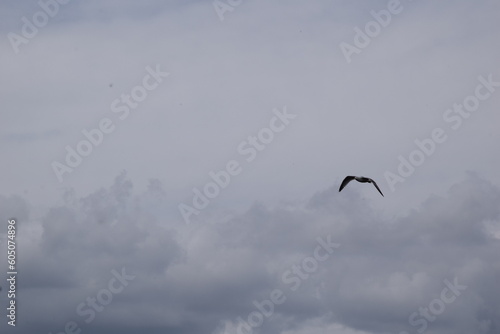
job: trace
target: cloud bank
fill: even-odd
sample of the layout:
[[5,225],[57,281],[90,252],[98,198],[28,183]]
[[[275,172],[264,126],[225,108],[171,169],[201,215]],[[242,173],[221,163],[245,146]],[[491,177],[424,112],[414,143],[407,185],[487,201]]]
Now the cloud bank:
[[[334,328],[337,333],[363,332],[370,333],[403,332],[416,333],[495,333],[500,325],[497,311],[500,298],[496,284],[500,269],[498,254],[500,246],[500,189],[472,172],[451,188],[444,197],[432,196],[422,203],[419,209],[392,220],[385,220],[374,202],[363,199],[357,190],[339,194],[335,186],[318,192],[309,199],[299,203],[284,203],[273,208],[258,202],[241,214],[214,213],[188,226],[165,211],[168,195],[158,181],[152,180],[147,191],[137,194],[130,179],[122,172],[112,185],[80,198],[70,191],[65,194],[63,205],[52,208],[39,217],[29,212],[30,205],[21,198],[1,198],[0,205],[19,217],[18,237],[22,260],[19,264],[19,304],[25,315],[17,327],[24,332],[41,331],[61,331],[67,323],[73,321],[83,330],[95,333],[133,333],[138,331],[184,333],[244,333],[250,328],[258,333],[313,333]],[[108,303],[106,290],[116,272],[135,277]],[[120,285],[115,281],[113,286],[117,291]],[[449,286],[459,287],[443,292]]]

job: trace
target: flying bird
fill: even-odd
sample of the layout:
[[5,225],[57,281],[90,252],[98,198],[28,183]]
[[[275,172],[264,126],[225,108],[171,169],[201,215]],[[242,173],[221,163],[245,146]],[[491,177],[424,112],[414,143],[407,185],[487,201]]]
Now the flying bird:
[[376,188],[382,196],[384,196],[375,181],[370,178],[365,177],[361,176],[347,176],[342,182],[339,189],[339,193],[350,181],[355,180],[362,183],[372,183]]

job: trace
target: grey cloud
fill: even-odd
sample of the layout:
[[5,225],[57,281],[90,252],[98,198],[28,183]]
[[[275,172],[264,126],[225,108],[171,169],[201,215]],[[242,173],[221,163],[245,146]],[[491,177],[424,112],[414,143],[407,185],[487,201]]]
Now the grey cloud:
[[[496,91],[454,131],[443,119],[443,112],[474,92],[479,75],[490,76],[499,82],[498,1],[402,1],[404,9],[348,64],[338,44],[353,41],[356,27],[364,28],[376,11],[385,9],[389,1],[242,1],[220,21],[211,1],[71,1],[15,54],[6,34],[20,31],[23,16],[30,18],[40,7],[37,1],[0,1],[0,30],[2,37],[0,98],[2,102],[0,215],[2,227],[11,216],[18,220],[19,308],[18,333],[60,332],[68,321],[76,321],[85,333],[224,333],[257,310],[254,303],[268,299],[275,288],[285,292],[286,299],[255,333],[312,334],[330,332],[339,334],[416,333],[423,326],[419,310],[439,298],[446,281],[456,279],[468,288],[435,319],[427,323],[426,333],[498,333],[498,304],[499,182],[497,149],[500,93]],[[232,159],[240,161],[243,170],[186,226],[177,206],[192,199],[194,190],[211,181],[209,171],[220,171]],[[391,193],[383,173],[397,169],[399,155],[406,157],[417,148],[414,140],[426,137],[437,127],[442,127],[449,138]],[[94,129],[104,117],[112,120],[116,128],[59,184],[50,164],[65,159],[66,145],[74,148],[85,138],[82,130]],[[289,112],[300,116],[268,144],[250,164],[236,151],[239,143],[269,125],[272,110],[286,105]],[[171,74],[122,121],[110,104],[140,85],[147,65]],[[136,276],[88,325],[75,307],[106,289],[116,269]],[[292,291],[297,279],[297,266],[314,261],[318,238],[328,238],[341,245]],[[386,197],[382,198],[373,188],[357,184],[337,192],[342,178],[350,174],[374,177]],[[1,282],[0,305],[7,302],[5,283]],[[6,229],[0,229],[0,246],[5,249]],[[416,311],[419,325],[413,326],[408,320]],[[6,268],[7,258],[0,251],[0,268]],[[1,333],[13,329],[0,320]]]
[[[112,185],[64,206],[51,209],[42,219],[43,232],[32,249],[23,253],[21,306],[32,300],[58,300],[38,315],[32,312],[42,305],[36,301],[28,307],[31,323],[46,322],[47,329],[54,330],[64,325],[65,319],[74,319],[96,334],[111,330],[129,333],[142,329],[141,320],[152,333],[164,331],[200,333],[224,328],[226,321],[236,323],[239,316],[244,319],[256,309],[253,303],[268,299],[272,290],[281,288],[287,299],[259,329],[261,333],[295,331],[314,319],[323,319],[317,325],[325,327],[340,324],[352,329],[375,333],[417,330],[408,323],[408,316],[438,296],[446,279],[452,282],[455,278],[468,289],[434,321],[429,323],[429,333],[469,333],[486,328],[482,333],[493,333],[500,323],[495,313],[500,297],[495,288],[500,266],[498,259],[499,240],[486,229],[493,223],[498,230],[500,189],[472,172],[461,183],[453,185],[446,196],[433,196],[421,204],[420,208],[392,221],[385,220],[373,203],[362,199],[356,190],[339,194],[335,187],[320,191],[304,202],[273,207],[257,202],[245,212],[224,220],[207,220],[184,226],[164,219],[145,207],[155,198],[154,205],[163,205],[156,195],[164,191],[157,182],[142,194],[134,195],[132,182],[122,173]],[[87,326],[74,312],[75,307],[106,284],[112,269],[123,268],[137,277],[99,316],[97,320]],[[314,252],[318,237],[328,236],[341,246],[294,290],[282,277],[284,272]],[[94,216],[104,210],[109,213],[101,224]],[[53,321],[47,321],[48,311],[63,315]],[[20,323],[20,328],[29,329],[29,323]]]

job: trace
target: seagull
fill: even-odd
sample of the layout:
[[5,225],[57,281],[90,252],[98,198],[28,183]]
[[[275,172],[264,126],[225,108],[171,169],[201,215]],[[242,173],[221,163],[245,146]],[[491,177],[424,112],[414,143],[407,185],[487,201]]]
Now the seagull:
[[382,196],[384,196],[378,186],[375,181],[370,178],[365,177],[361,176],[347,176],[342,182],[339,189],[339,193],[350,181],[355,180],[362,183],[372,183],[376,188]]

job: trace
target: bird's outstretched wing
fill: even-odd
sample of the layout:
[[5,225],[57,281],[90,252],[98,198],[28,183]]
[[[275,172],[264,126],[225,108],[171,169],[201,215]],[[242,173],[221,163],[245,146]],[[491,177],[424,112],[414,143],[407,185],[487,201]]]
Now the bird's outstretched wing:
[[370,179],[373,184],[382,196],[384,197],[384,196],[380,189],[374,180]]
[[342,182],[339,189],[339,192],[351,181],[356,178],[353,176],[346,176],[344,180]]

